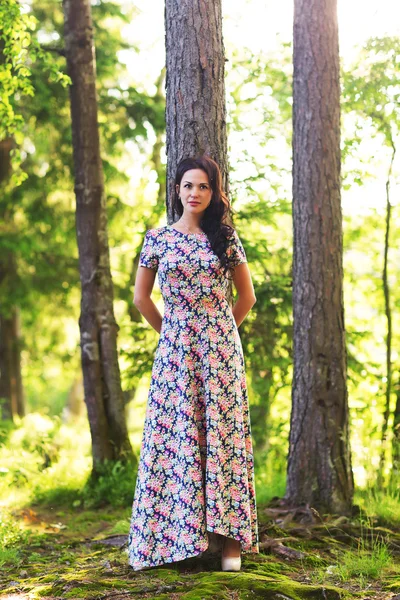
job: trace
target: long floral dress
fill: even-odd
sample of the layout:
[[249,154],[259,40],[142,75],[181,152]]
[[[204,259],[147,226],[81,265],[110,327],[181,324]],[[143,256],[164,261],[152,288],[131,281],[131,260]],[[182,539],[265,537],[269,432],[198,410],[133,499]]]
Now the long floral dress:
[[[168,225],[146,231],[138,265],[158,270],[158,279],[164,303],[164,314],[152,370],[132,512],[128,548],[130,565],[136,570],[181,560],[197,555],[208,548],[208,531],[240,540],[242,553],[259,552],[252,439],[243,351],[236,323],[226,297],[228,282],[205,233],[185,234]],[[227,252],[232,257],[234,266],[247,261],[244,248],[235,230],[234,239]]]

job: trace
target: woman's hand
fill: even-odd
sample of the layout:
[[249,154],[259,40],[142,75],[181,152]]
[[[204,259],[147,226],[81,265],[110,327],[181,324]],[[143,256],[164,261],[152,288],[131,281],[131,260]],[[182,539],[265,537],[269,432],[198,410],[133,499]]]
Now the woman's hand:
[[139,266],[136,277],[135,283],[133,303],[149,324],[159,333],[161,333],[162,317],[157,307],[151,298],[151,294],[153,289],[156,274],[156,270],[147,267]]
[[247,263],[242,263],[233,268],[233,281],[238,294],[238,299],[232,308],[232,312],[238,328],[256,301],[256,298],[249,268]]

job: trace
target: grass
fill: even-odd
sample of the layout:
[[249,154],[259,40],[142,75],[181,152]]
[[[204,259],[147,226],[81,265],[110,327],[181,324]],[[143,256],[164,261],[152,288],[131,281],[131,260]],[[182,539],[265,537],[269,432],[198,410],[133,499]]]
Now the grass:
[[[387,536],[380,529],[374,531],[373,522],[369,516],[361,514],[359,520],[361,525],[360,536],[352,536],[346,542],[349,548],[337,544],[335,538],[327,528],[328,533],[332,540],[332,545],[329,561],[323,560],[323,564],[316,568],[312,576],[313,582],[323,583],[346,584],[352,586],[355,590],[362,591],[370,581],[376,581],[382,582],[388,577],[400,572],[399,568],[390,551]],[[329,538],[325,538],[326,542],[329,548]]]
[[[72,426],[39,414],[30,414],[14,426],[0,424],[0,496],[2,500],[0,522],[0,569],[8,573],[10,581],[18,580],[20,570],[29,570],[30,583],[26,585],[38,593],[57,595],[60,568],[64,597],[99,597],[99,591],[108,589],[99,561],[111,561],[115,572],[113,584],[117,585],[120,580],[130,585],[136,580],[127,566],[126,555],[119,550],[86,548],[84,541],[112,535],[127,535],[136,474],[133,468],[119,463],[106,465],[103,473],[94,483],[89,480],[91,465],[89,428],[85,419]],[[248,570],[254,573],[268,569],[268,577],[281,575],[299,581],[303,570],[305,583],[331,584],[358,592],[369,582],[376,587],[390,580],[393,591],[397,591],[397,582],[400,578],[400,570],[394,563],[383,529],[377,531],[371,540],[370,533],[380,525],[398,527],[400,523],[400,499],[398,491],[357,491],[355,500],[360,508],[361,535],[343,543],[335,539],[328,526],[319,543],[299,537],[295,545],[307,553],[307,559],[297,564],[287,563],[261,553],[254,563],[247,559]],[[285,474],[282,469],[263,470],[261,460],[255,474],[257,502],[263,519],[262,507],[274,496],[283,497],[285,489]],[[95,590],[87,591],[87,564],[98,579]],[[73,588],[70,577],[80,580]],[[277,529],[272,528],[268,535],[277,535]],[[237,598],[247,597],[243,590]],[[139,439],[132,428],[134,439]]]
[[394,485],[391,489],[380,490],[375,488],[371,488],[364,490],[357,490],[355,496],[355,501],[363,510],[367,514],[373,516],[381,522],[390,524],[397,527],[400,527],[400,482],[396,489]]
[[17,565],[21,562],[21,550],[29,541],[30,531],[25,529],[19,522],[13,518],[9,511],[3,509],[0,515],[0,568],[1,568],[8,564]]
[[366,587],[368,583],[375,580],[380,582],[384,581],[386,576],[396,571],[396,565],[390,552],[387,544],[383,541],[375,541],[371,548],[364,540],[360,540],[357,549],[348,549],[344,551],[335,551],[336,560],[335,563],[316,570],[312,578],[314,582],[323,583],[333,583],[337,584],[341,583],[353,586],[361,591]]
[[337,567],[337,576],[339,580],[345,582],[352,578],[357,578],[360,587],[364,587],[366,582],[372,579],[383,578],[385,570],[393,565],[393,560],[386,543],[378,541],[373,544],[372,548],[368,548],[362,539],[356,552],[350,550],[341,555]]

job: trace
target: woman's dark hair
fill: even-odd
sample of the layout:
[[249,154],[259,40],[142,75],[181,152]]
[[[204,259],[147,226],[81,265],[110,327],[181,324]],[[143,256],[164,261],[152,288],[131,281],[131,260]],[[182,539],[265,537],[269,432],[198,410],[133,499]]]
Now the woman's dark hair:
[[174,216],[174,223],[177,214],[179,218],[183,213],[183,207],[175,186],[180,186],[184,174],[189,170],[196,169],[200,169],[207,174],[212,191],[212,196],[211,201],[204,213],[201,220],[200,225],[202,229],[206,234],[209,240],[214,253],[219,257],[221,265],[225,275],[231,267],[229,259],[226,252],[228,247],[233,241],[232,235],[234,230],[232,222],[232,209],[229,201],[223,189],[221,172],[217,163],[206,155],[195,157],[191,157],[181,160],[177,167],[172,198],[172,213]]

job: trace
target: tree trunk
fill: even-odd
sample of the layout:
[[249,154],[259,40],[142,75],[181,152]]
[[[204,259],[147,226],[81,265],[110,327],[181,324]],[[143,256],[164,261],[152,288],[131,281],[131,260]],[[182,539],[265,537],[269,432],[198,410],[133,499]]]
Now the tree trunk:
[[384,253],[384,261],[382,277],[382,282],[384,297],[385,314],[387,326],[386,337],[386,374],[385,407],[381,435],[381,445],[380,463],[378,472],[377,485],[381,488],[384,482],[384,475],[387,447],[387,436],[389,423],[392,385],[392,320],[390,294],[390,289],[388,273],[388,264],[390,237],[391,215],[392,206],[390,200],[390,184],[396,149],[392,139],[391,138],[392,154],[386,185],[386,209],[385,230]]
[[[3,312],[5,308],[0,314],[0,400],[1,416],[2,420],[8,420],[13,418],[12,394],[11,389],[11,360],[8,341],[9,335],[7,317]],[[12,146],[12,141],[10,137],[0,142],[0,183],[2,188],[5,182],[8,178],[11,168],[10,157],[10,153]],[[7,276],[8,278],[8,253],[4,253],[5,255],[0,257],[0,285],[2,289],[8,287]],[[2,221],[4,221],[6,210],[2,206]],[[2,55],[0,51],[0,61]]]
[[[216,161],[221,171],[224,191],[229,194],[224,70],[225,60],[222,31],[222,17],[221,0],[203,0],[197,3],[190,0],[165,0],[166,64],[166,141],[167,163],[166,204],[168,225],[173,223],[180,217],[172,211],[171,200],[174,189],[175,174],[178,163],[184,158],[205,154]],[[209,533],[210,547],[219,547],[219,538],[215,533]],[[232,283],[230,280],[227,292],[227,301],[232,304]]]
[[228,173],[224,65],[225,61],[222,32],[221,0],[205,0],[195,3],[190,0],[165,0],[166,55],[166,121],[167,139],[166,143],[167,159],[167,215],[169,224],[175,222],[179,216],[173,214],[170,205],[176,168],[181,159],[202,154],[206,154],[215,160],[221,169],[225,191],[228,192]]
[[346,381],[347,361],[346,353],[343,298],[342,225],[340,191],[340,98],[337,11],[336,0],[295,0],[294,29],[293,172],[293,219],[294,241],[293,277],[294,345],[294,370],[292,392],[292,405],[286,498],[291,504],[306,502],[326,511],[348,513],[351,507],[353,494],[353,479],[349,438],[349,417]]
[[12,399],[11,368],[12,369],[11,361],[9,320],[0,315],[0,395],[1,417],[2,420],[9,420],[13,419],[14,409]]
[[10,322],[11,336],[11,385],[14,413],[21,417],[25,416],[25,399],[22,381],[21,364],[21,339],[20,316],[20,311],[18,307],[13,306]]
[[394,413],[393,426],[392,451],[392,468],[390,480],[394,490],[398,491],[400,484],[400,375],[395,389],[396,397],[396,404]]
[[76,221],[81,285],[82,289],[81,312],[79,319],[84,390],[92,438],[93,462],[94,473],[106,459],[123,460],[132,458],[132,451],[127,431],[118,362],[117,343],[118,326],[115,320],[113,308],[113,290],[110,268],[104,184],[100,150],[97,111],[95,60],[90,0],[63,0],[65,23],[65,45],[68,69],[72,82],[70,89],[76,200],[77,204]]
[[[22,382],[20,354],[21,350],[19,316],[19,308],[13,305],[13,291],[17,275],[17,268],[14,254],[11,250],[3,252],[0,258],[0,284],[2,292],[0,319],[0,398],[2,419],[11,419],[16,415],[22,417],[25,413],[25,406]],[[0,186],[4,188],[11,174],[11,151],[14,146],[13,138],[5,138],[0,143]],[[0,210],[0,215],[2,223],[12,219],[12,212],[9,208],[10,199],[7,193],[3,195],[3,203]]]

